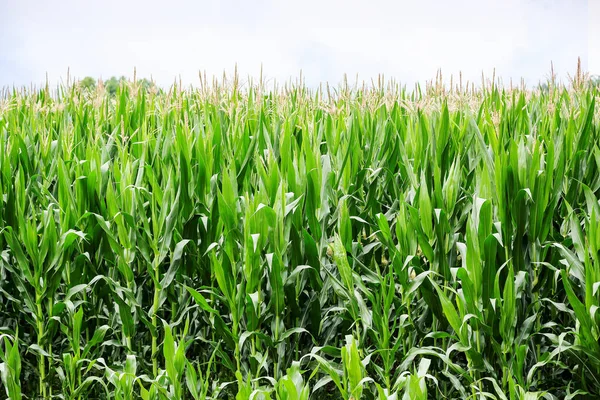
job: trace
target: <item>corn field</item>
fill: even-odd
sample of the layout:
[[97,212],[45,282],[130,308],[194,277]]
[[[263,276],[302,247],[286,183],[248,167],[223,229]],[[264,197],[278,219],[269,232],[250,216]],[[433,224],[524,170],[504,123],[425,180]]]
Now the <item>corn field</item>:
[[0,393],[10,399],[234,399],[238,400],[375,399],[549,399],[598,398],[600,391],[600,116],[597,105],[600,92],[578,74],[567,86],[550,80],[544,89],[505,87],[493,81],[481,86],[435,83],[409,90],[391,82],[310,89],[300,82],[267,89],[265,84],[225,80],[186,89],[177,84],[167,90],[141,88],[135,81],[123,83],[113,96],[100,85],[91,90],[72,85],[4,91],[0,106]]

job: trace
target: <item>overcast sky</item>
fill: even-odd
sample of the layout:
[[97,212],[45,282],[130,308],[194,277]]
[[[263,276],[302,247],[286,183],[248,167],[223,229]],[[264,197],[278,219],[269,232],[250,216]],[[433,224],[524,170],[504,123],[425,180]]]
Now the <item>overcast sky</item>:
[[219,75],[225,70],[232,71],[236,62],[243,76],[259,74],[261,62],[266,76],[280,80],[298,76],[300,69],[310,86],[322,81],[339,82],[344,74],[369,80],[380,72],[407,85],[433,78],[440,67],[445,77],[462,71],[464,77],[480,81],[481,73],[491,75],[493,67],[504,80],[525,78],[529,85],[549,76],[551,60],[561,78],[575,71],[577,56],[581,57],[584,68],[592,73],[600,72],[600,0],[371,0],[367,1],[307,0],[210,1],[152,0],[141,1],[113,0],[94,1],[72,0],[0,0],[0,86],[43,82],[47,73],[52,84],[66,78],[68,67],[74,77],[90,76],[107,78],[113,75],[132,76],[136,66],[138,77],[153,77],[160,85],[168,85],[179,75],[185,83],[198,84],[198,70]]

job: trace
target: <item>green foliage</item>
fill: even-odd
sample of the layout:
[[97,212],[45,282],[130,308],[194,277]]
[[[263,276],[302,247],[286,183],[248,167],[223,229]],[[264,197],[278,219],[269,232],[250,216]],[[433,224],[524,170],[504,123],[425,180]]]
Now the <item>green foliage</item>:
[[[116,96],[119,89],[122,85],[126,85],[129,83],[126,77],[122,76],[119,78],[113,76],[107,80],[103,83],[106,91],[109,96]],[[143,79],[138,79],[135,83],[136,88],[140,88],[146,92],[156,87],[155,82],[145,78],[141,78]],[[81,82],[83,87],[85,81],[88,86],[91,79],[91,85],[96,85],[92,78],[88,77]]]
[[358,89],[314,90],[294,85],[270,92],[262,86],[225,82],[185,91],[176,86],[163,93],[146,80],[131,82],[114,77],[97,86],[91,77],[58,91],[14,92],[0,101],[0,391],[10,399],[277,399],[424,399],[428,398],[555,399],[600,396],[600,137],[597,86],[562,87],[550,81],[542,90],[505,89],[496,85],[475,90],[445,89],[438,84],[411,92],[394,85]]
[[126,82],[127,81],[126,77],[122,76],[118,79],[114,76],[112,76],[112,77],[105,81],[104,82],[104,86],[107,93],[111,96],[115,96],[121,84]]
[[79,84],[83,91],[84,90],[90,90],[96,87],[96,80],[93,78],[89,76],[87,76],[79,82]]

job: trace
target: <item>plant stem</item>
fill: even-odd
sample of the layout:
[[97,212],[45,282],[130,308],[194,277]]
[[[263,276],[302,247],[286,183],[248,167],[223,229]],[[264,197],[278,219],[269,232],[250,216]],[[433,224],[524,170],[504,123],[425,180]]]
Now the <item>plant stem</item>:
[[[43,346],[42,339],[44,335],[44,325],[42,320],[43,314],[40,297],[39,293],[36,293],[37,313],[37,344],[43,352]],[[39,392],[43,399],[47,398],[46,397],[45,374],[45,362],[43,354],[39,354],[38,362],[39,374]]]
[[[155,282],[153,305],[152,324],[155,332],[152,336],[152,355],[153,375],[155,378],[158,374],[157,349],[157,338],[158,334],[157,325],[157,314],[159,305],[160,289]],[[157,264],[154,267],[155,279],[158,283],[159,275],[159,269]]]

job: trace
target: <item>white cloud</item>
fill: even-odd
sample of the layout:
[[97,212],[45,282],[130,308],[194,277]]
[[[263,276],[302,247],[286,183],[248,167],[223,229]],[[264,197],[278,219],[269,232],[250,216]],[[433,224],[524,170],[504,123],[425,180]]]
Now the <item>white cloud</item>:
[[574,70],[579,55],[585,64],[593,59],[588,41],[588,5],[586,0],[408,0],[396,1],[382,0],[360,1],[353,0],[259,1],[117,1],[89,2],[66,0],[52,2],[28,0],[4,0],[0,6],[0,14],[5,22],[0,28],[0,85],[43,82],[47,71],[52,82],[65,78],[68,67],[75,77],[91,76],[131,75],[135,66],[139,76],[153,76],[159,83],[167,85],[180,75],[185,82],[196,84],[199,69],[219,76],[224,69],[232,71],[236,61],[241,74],[258,75],[262,62],[266,75],[281,80],[297,77],[301,68],[309,84],[327,80],[336,84],[344,74],[368,80],[380,73],[408,84],[433,78],[440,67],[445,76],[462,70],[464,78],[479,81],[482,71],[489,75],[495,67],[498,74],[506,79],[523,77],[531,84],[549,74],[551,59],[557,72],[563,76]]

